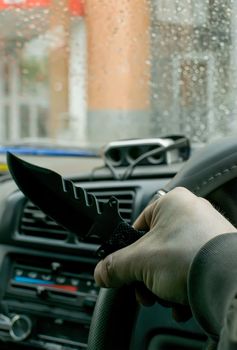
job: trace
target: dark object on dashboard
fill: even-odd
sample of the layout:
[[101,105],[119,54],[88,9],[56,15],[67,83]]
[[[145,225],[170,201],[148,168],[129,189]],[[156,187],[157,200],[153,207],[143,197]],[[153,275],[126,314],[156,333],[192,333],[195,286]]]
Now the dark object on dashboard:
[[[156,150],[157,153],[161,149],[165,148],[169,146],[175,146],[167,151],[163,150],[161,154],[148,156],[139,162],[140,165],[150,165],[169,164],[177,162],[184,161],[188,159],[190,155],[190,142],[185,136],[181,135],[170,135],[164,137],[144,139],[132,139],[116,141],[110,143],[105,146],[103,153],[103,157],[106,164],[108,160],[114,167],[126,166],[130,165],[139,158],[148,152]],[[176,146],[176,142],[182,140],[183,140],[182,145]]]
[[111,197],[109,201],[103,205],[102,211],[99,208],[98,201],[94,195],[87,193],[83,188],[75,186],[71,181],[65,179],[55,172],[26,162],[12,154],[8,152],[7,157],[8,165],[11,175],[22,192],[44,212],[68,230],[76,234],[81,242],[89,237],[96,237],[102,245],[97,252],[98,257],[102,258],[106,256],[110,253],[131,244],[140,238],[144,233],[143,231],[139,232],[123,220],[119,213],[118,201],[115,197]]

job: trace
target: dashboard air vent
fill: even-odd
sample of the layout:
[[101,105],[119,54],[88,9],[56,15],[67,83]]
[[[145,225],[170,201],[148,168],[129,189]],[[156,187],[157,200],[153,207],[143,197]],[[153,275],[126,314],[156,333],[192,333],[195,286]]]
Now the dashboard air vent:
[[26,236],[36,237],[43,238],[59,240],[65,240],[68,236],[68,232],[62,227],[49,217],[30,201],[27,202],[24,208],[20,226],[20,233]]
[[[66,241],[69,235],[69,232],[59,225],[53,220],[45,214],[36,206],[31,202],[27,201],[24,207],[23,212],[21,219],[19,233],[24,236],[33,237],[44,239],[51,239],[59,241]],[[102,189],[88,190],[89,193],[93,193],[97,198],[100,205],[108,201],[111,196],[115,196],[119,201],[119,210],[121,215],[126,222],[131,223],[132,218],[133,208],[135,193],[135,189],[124,189],[112,188],[106,189]]]

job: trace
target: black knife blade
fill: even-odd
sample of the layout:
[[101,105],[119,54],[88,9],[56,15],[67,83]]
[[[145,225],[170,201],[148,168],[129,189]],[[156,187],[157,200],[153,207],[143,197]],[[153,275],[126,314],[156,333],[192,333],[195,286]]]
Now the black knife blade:
[[83,241],[88,237],[96,237],[102,245],[97,253],[99,257],[103,257],[114,251],[122,248],[134,242],[142,236],[144,232],[137,231],[131,226],[123,220],[119,213],[118,201],[115,197],[111,197],[108,202],[103,205],[102,211],[100,210],[98,202],[95,196],[86,192],[82,187],[75,186],[72,181],[65,179],[54,171],[34,165],[23,160],[8,152],[7,155],[7,161],[10,173],[21,191],[36,205],[45,213],[69,231],[73,232],[77,235],[78,239]]
[[[83,235],[89,231],[99,213],[98,204],[93,195],[89,195],[82,188],[74,186],[72,182],[63,178],[55,172],[29,163],[8,152],[7,155],[7,161],[9,170],[14,180],[22,192],[35,204],[48,215],[58,222],[61,225],[68,230],[77,233],[83,240]],[[85,204],[80,206],[80,216],[78,216],[78,199],[80,199],[80,203]],[[89,206],[91,210],[87,210]]]

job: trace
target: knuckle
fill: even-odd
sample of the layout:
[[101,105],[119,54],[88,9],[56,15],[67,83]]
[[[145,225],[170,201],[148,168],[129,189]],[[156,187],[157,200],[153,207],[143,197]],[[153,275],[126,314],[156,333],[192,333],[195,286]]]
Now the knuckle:
[[112,269],[111,259],[112,260],[111,256],[107,256],[105,259],[100,261],[97,265],[95,269],[94,276],[97,284],[101,286],[102,287],[110,287],[111,283]]
[[190,191],[183,187],[176,187],[164,196],[160,198],[160,204],[165,205],[163,204],[168,204],[172,201],[183,201],[193,197],[194,196]]
[[112,260],[113,262],[112,254],[108,256],[104,259],[103,265],[104,281],[107,286],[110,286],[112,282],[113,278],[113,265]]
[[182,201],[183,203],[187,203],[187,204],[196,200],[198,197],[192,193],[192,192],[187,189],[183,187],[177,187],[176,189],[175,187],[173,194],[176,200],[178,201]]
[[158,199],[160,200],[157,200],[157,205],[159,206],[163,206],[167,204],[165,203],[169,203],[171,199],[172,195],[172,191],[163,196]]
[[177,187],[171,191],[166,195],[162,198],[160,204],[164,210],[168,208],[169,212],[173,211],[177,216],[178,213],[181,214],[185,212],[186,213],[193,210],[197,203],[199,198],[190,191],[187,189],[183,187]]
[[212,206],[212,204],[206,199],[202,197],[199,197],[200,203],[201,201],[204,205],[205,204],[209,206]]
[[183,187],[177,187],[173,190],[175,194],[180,195],[193,195],[192,192],[190,192],[187,188]]
[[143,213],[145,221],[148,226],[150,225],[151,220],[154,210],[158,203],[158,201],[156,201],[151,204],[150,204],[144,209]]

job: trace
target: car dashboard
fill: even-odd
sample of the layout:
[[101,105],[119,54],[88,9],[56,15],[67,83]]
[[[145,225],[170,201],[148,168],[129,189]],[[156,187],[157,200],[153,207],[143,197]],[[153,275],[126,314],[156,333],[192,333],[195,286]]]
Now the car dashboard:
[[[90,325],[99,290],[93,279],[93,272],[98,259],[95,254],[99,246],[97,241],[80,242],[73,232],[66,231],[39,209],[22,194],[11,179],[5,179],[0,185],[0,272],[0,349],[31,349],[78,350],[86,349]],[[151,307],[140,307],[130,346],[131,350],[142,350],[201,349],[207,338],[193,319],[185,323],[177,323],[172,319],[171,310],[158,304]],[[94,194],[101,203],[106,202],[112,195],[118,198],[120,214],[128,223],[132,223],[158,190],[166,184],[175,173],[170,170],[151,175],[152,171],[139,177],[136,173],[132,178],[124,181],[115,180],[108,176],[98,175],[92,178],[85,176],[70,179],[77,185],[83,187],[89,192]],[[80,227],[80,216],[77,223]]]

